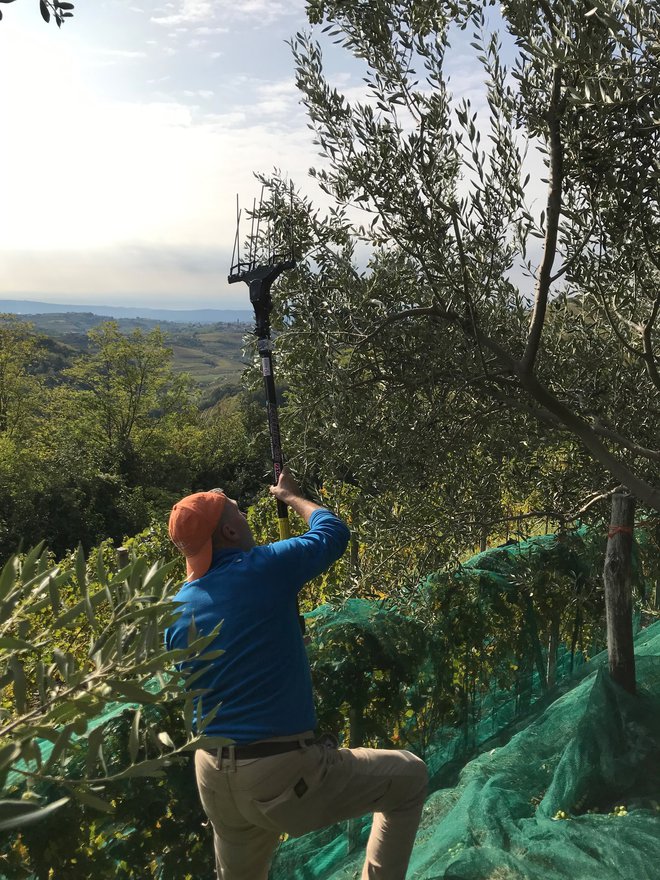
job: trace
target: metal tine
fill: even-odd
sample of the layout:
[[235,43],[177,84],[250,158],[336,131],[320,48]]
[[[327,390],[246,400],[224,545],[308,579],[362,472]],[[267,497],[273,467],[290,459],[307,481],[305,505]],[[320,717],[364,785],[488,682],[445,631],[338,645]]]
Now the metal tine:
[[280,247],[280,240],[277,228],[273,220],[272,231],[272,259],[273,265],[282,259],[282,255]]
[[281,261],[285,259],[285,240],[283,237],[282,229],[280,226],[280,231],[279,236],[275,244],[277,259]]
[[[248,270],[249,272],[254,266],[254,262],[256,255],[254,232],[256,205],[256,196],[253,201],[253,208],[250,239],[249,263]],[[257,236],[258,234],[258,225],[257,227]]]
[[265,186],[261,189],[258,210],[255,197],[253,204],[249,242],[249,252],[245,261],[241,260],[240,243],[240,223],[242,214],[238,193],[236,199],[236,233],[232,255],[231,275],[236,274],[237,278],[251,272],[257,267],[260,253],[266,265],[275,266],[280,262],[284,263],[295,259],[293,216],[294,191],[293,182],[290,182],[289,193],[289,229],[278,229],[272,218],[268,218],[263,243],[260,238]]
[[237,192],[237,232],[236,236],[237,256],[238,265],[240,270],[241,259],[240,256],[240,226],[241,212],[239,200],[239,195]]
[[283,253],[281,245],[281,225],[278,230],[278,226],[273,220],[273,243],[272,247],[273,257],[273,264],[281,261],[282,259]]
[[239,204],[239,196],[238,193],[236,197],[237,207],[237,211],[236,232],[232,257],[231,271],[236,268],[239,272],[241,263],[240,258],[240,222],[241,214]]
[[[257,218],[256,241],[258,247],[260,227],[262,210],[263,201],[263,197],[265,186],[262,186],[260,197],[259,210]],[[255,259],[257,254],[255,245]]]

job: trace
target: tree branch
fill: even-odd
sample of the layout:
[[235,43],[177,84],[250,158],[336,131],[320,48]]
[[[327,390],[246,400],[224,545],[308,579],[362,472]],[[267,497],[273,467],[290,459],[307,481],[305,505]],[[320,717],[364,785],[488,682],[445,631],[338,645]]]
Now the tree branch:
[[642,336],[646,366],[650,378],[654,385],[660,390],[660,373],[653,348],[652,337],[653,328],[660,309],[660,292],[656,297],[650,317],[644,326]]
[[645,225],[642,221],[640,224],[640,228],[646,251],[649,258],[656,269],[660,271],[660,260],[656,254],[654,253],[649,240],[647,230]]
[[546,519],[555,520],[562,524],[575,521],[579,519],[594,506],[601,501],[610,498],[617,487],[613,488],[604,492],[599,491],[588,496],[588,500],[578,509],[570,513],[566,514],[560,512],[554,509],[540,510],[534,510],[512,516],[504,516],[483,522],[474,522],[466,523],[467,526],[484,526],[489,527],[506,522],[513,522],[521,520],[534,519]]
[[497,390],[490,388],[489,391],[490,396],[504,404],[539,421],[543,422],[553,427],[559,428],[563,427],[561,420],[554,416],[550,411],[543,408],[534,407],[524,401]]
[[410,317],[424,316],[431,317],[441,317],[442,310],[435,306],[428,307],[418,307],[405,310],[391,315],[379,324],[376,329],[355,343],[356,348],[366,344],[381,334],[386,327]]
[[[551,391],[530,373],[497,342],[484,334],[477,328],[482,344],[496,355],[502,364],[515,374],[521,387],[536,403],[537,407],[531,409],[531,413],[544,422],[559,425],[576,435],[597,460],[621,483],[626,486],[641,502],[660,511],[660,488],[640,478],[622,461],[613,454],[601,441],[593,426],[553,395]],[[463,320],[457,315],[452,315],[452,321],[460,323],[466,333],[471,334],[472,328],[469,322]],[[436,311],[437,317],[445,317],[440,309]]]
[[546,230],[544,251],[537,278],[534,307],[526,346],[522,361],[522,369],[528,373],[532,372],[540,344],[545,317],[550,286],[552,281],[551,272],[556,253],[559,222],[561,210],[563,175],[563,146],[561,137],[560,112],[562,73],[560,66],[556,66],[553,75],[553,84],[550,103],[548,110],[550,176],[546,213]]
[[591,237],[595,227],[592,225],[585,237],[575,252],[550,279],[550,284],[552,284],[565,274],[574,264],[583,252]]
[[[548,409],[541,407],[534,407],[523,401],[491,388],[489,392],[491,397],[537,420],[561,429],[565,428],[564,423]],[[639,456],[660,461],[660,451],[641,447],[633,443],[612,429],[608,428],[598,421],[592,421],[591,426],[596,434],[610,439]]]
[[630,344],[621,331],[614,319],[607,302],[607,299],[598,280],[595,280],[596,287],[600,296],[604,311],[608,321],[613,331],[626,350],[632,355],[638,358],[644,358],[644,353]]
[[623,462],[610,452],[598,437],[593,427],[554,396],[538,379],[526,372],[518,371],[518,376],[522,388],[530,394],[536,402],[560,419],[563,425],[576,435],[597,460],[619,481],[623,484],[643,503],[660,511],[660,489],[639,477]]
[[593,506],[603,500],[610,498],[618,486],[604,492],[595,493],[594,495],[590,496],[589,500],[583,504],[584,505],[574,512],[564,517],[564,522],[573,521],[579,519]]
[[82,691],[87,692],[89,685],[98,681],[102,681],[104,676],[108,676],[108,669],[101,670],[103,671],[92,673],[84,678],[82,682],[58,692],[44,703],[8,723],[0,729],[0,738],[4,739],[15,729],[23,725],[32,720],[44,715],[47,710],[57,703],[63,701],[68,697]]
[[[597,461],[607,469],[619,482],[623,484],[643,503],[660,511],[660,489],[639,477],[604,445],[593,426],[556,397],[499,343],[485,334],[467,318],[452,310],[435,305],[431,307],[408,309],[390,316],[373,332],[355,344],[360,345],[375,337],[386,327],[407,317],[422,316],[441,319],[457,325],[479,345],[489,349],[497,358],[508,373],[515,375],[521,388],[534,400],[537,406],[529,408],[530,414],[542,421],[567,430],[576,435]],[[509,398],[504,402],[520,407]]]
[[660,461],[660,451],[638,446],[627,439],[614,430],[604,425],[599,420],[592,420],[592,426],[595,432],[599,435],[607,438],[629,450],[636,455],[656,461]]

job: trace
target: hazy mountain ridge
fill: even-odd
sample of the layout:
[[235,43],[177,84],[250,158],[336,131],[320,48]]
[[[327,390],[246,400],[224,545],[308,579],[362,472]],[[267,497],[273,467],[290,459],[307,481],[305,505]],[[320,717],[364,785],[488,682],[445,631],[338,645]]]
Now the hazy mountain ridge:
[[36,315],[71,314],[91,314],[107,318],[126,319],[146,319],[152,321],[165,321],[179,324],[184,323],[208,324],[225,323],[250,323],[253,319],[253,312],[249,309],[164,309],[137,306],[133,307],[80,304],[64,304],[48,303],[31,300],[0,300],[0,313],[35,316]]

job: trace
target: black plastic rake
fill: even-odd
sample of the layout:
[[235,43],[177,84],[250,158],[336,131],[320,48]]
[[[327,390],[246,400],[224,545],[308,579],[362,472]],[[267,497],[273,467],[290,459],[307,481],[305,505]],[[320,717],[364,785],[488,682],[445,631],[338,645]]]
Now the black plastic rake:
[[[296,267],[293,242],[293,190],[290,195],[290,212],[289,235],[277,236],[271,221],[266,224],[266,231],[262,230],[263,199],[264,191],[262,187],[258,210],[255,198],[251,215],[251,228],[248,240],[248,253],[246,259],[241,259],[240,248],[240,229],[241,211],[237,195],[237,222],[232,261],[228,282],[232,284],[241,281],[248,285],[250,298],[255,314],[255,330],[265,389],[274,479],[276,484],[284,467],[274,375],[271,336],[270,315],[272,308],[271,286],[281,273]],[[287,506],[278,499],[277,506],[280,539],[291,537]]]

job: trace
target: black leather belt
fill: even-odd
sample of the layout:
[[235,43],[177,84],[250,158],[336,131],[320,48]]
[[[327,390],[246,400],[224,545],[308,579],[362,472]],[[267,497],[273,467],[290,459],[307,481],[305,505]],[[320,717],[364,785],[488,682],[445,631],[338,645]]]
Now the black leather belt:
[[279,742],[267,742],[241,746],[229,747],[225,746],[220,749],[213,749],[205,750],[215,756],[224,759],[230,759],[232,748],[234,753],[234,759],[239,760],[252,759],[272,756],[299,749],[303,746],[309,746],[316,743],[316,739],[306,739],[302,741],[302,746],[300,740],[294,740]]

